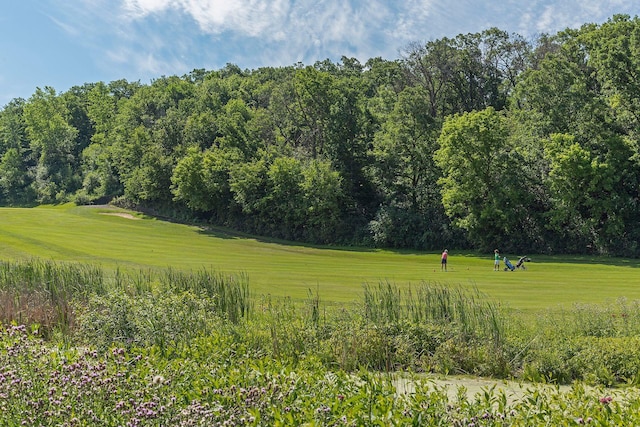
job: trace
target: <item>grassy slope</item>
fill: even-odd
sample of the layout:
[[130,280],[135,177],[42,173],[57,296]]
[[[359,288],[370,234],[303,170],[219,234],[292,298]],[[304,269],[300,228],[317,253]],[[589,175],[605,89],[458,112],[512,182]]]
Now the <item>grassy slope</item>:
[[[141,216],[136,220],[105,214],[117,212],[112,209],[64,205],[22,209],[0,208],[0,260],[16,260],[34,257],[59,261],[78,261],[98,264],[109,270],[118,267],[122,269],[174,268],[188,271],[209,268],[228,273],[247,272],[253,293],[306,298],[309,289],[318,292],[322,301],[349,301],[360,298],[364,282],[374,285],[385,279],[400,286],[417,285],[422,281],[445,284],[472,286],[514,308],[539,309],[580,302],[599,302],[620,297],[640,300],[640,261],[602,258],[554,257],[535,257],[527,271],[493,272],[492,255],[460,254],[450,250],[449,273],[440,273],[439,254],[317,248],[242,237],[222,232],[204,232],[197,227],[175,224]],[[515,262],[517,255],[506,254]]]

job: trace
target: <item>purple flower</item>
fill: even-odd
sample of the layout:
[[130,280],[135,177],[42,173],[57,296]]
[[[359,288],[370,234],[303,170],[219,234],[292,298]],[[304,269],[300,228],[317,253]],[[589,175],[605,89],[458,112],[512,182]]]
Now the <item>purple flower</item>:
[[607,405],[608,404],[612,402],[613,398],[610,396],[606,396],[599,399],[600,403]]

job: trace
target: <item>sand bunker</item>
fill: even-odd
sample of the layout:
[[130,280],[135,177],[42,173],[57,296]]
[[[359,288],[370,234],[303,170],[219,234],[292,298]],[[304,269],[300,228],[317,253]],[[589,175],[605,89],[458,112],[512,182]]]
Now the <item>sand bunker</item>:
[[134,216],[128,213],[124,213],[114,212],[113,213],[109,212],[103,212],[99,214],[105,215],[116,216],[132,220],[139,220],[140,218]]

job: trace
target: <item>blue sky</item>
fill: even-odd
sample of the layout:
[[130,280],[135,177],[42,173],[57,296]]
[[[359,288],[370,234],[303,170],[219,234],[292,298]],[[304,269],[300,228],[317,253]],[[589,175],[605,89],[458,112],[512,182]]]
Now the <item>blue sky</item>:
[[108,82],[123,78],[145,84],[160,76],[183,75],[197,68],[216,70],[228,63],[251,69],[263,66],[285,66],[301,62],[307,66],[327,58],[337,63],[343,55],[357,58],[363,63],[370,58],[398,59],[402,49],[411,43],[477,32],[494,27],[530,38],[540,33],[553,33],[566,28],[576,28],[585,23],[602,23],[615,14],[640,15],[640,0],[258,0],[9,0],[4,2],[0,16],[0,108],[16,97],[29,98],[37,87],[49,86],[62,93],[72,86],[101,81]]

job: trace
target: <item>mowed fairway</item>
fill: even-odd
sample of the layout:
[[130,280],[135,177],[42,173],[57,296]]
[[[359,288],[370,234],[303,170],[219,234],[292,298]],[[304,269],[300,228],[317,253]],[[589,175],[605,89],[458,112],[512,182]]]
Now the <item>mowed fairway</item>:
[[[360,300],[364,283],[375,286],[381,282],[390,282],[400,287],[417,286],[422,282],[457,286],[476,287],[482,292],[512,308],[534,310],[564,306],[569,307],[575,303],[597,303],[624,297],[630,300],[640,299],[640,264],[638,260],[580,257],[545,257],[529,254],[533,259],[526,271],[493,272],[492,254],[463,254],[450,247],[449,272],[440,272],[439,253],[400,252],[362,249],[321,248],[246,237],[226,232],[173,223],[146,217],[107,207],[79,207],[66,205],[31,208],[0,208],[0,259],[9,261],[39,258],[46,260],[84,262],[99,265],[109,272],[117,268],[128,271],[171,268],[184,271],[211,269],[230,274],[247,273],[252,291],[255,295],[289,296],[295,299],[305,299],[310,291],[318,293],[322,302],[339,302]],[[506,254],[515,263],[519,254]]]

